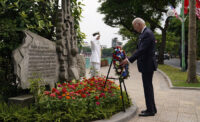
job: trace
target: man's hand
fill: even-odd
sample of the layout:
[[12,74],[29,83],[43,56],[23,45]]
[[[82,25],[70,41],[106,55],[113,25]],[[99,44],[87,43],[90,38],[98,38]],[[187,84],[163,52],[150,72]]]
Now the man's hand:
[[127,58],[123,60],[120,64],[122,67],[126,64],[128,63],[128,59]]

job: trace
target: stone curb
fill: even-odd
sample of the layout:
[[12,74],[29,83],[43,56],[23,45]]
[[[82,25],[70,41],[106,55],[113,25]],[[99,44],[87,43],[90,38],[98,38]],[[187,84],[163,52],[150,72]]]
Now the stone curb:
[[107,120],[108,119],[104,120],[100,120],[94,121],[92,122],[125,122],[129,121],[132,117],[134,117],[136,113],[138,108],[135,102],[133,101],[132,103],[133,105],[127,109],[126,108],[126,112],[120,112],[114,115],[110,118]]
[[192,87],[177,87],[173,86],[170,79],[164,72],[159,69],[156,70],[165,78],[167,83],[169,84],[167,85],[171,88],[169,89],[181,89],[194,90],[200,90],[200,88]]

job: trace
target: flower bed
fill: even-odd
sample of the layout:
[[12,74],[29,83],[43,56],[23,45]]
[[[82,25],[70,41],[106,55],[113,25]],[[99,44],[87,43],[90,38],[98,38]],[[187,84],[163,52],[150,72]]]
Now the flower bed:
[[[69,83],[66,82],[62,83],[58,83],[56,88],[54,88],[50,91],[44,91],[44,94],[40,97],[39,102],[35,104],[33,108],[29,112],[26,108],[26,111],[29,121],[68,121],[72,122],[79,121],[83,121],[87,122],[89,121],[101,119],[108,118],[114,114],[122,110],[122,104],[120,91],[119,86],[114,83],[113,81],[109,80],[107,82],[106,88],[104,88],[105,78],[97,77],[93,78],[87,79],[84,78],[81,82],[79,81],[73,81]],[[125,106],[127,107],[131,106],[129,105],[126,98],[125,101]],[[16,121],[20,121],[21,120],[16,117],[14,117]],[[20,115],[20,113],[16,114],[8,114],[11,115]],[[0,115],[0,120],[2,120],[1,116],[1,112]],[[25,117],[22,119],[25,119],[26,121]]]

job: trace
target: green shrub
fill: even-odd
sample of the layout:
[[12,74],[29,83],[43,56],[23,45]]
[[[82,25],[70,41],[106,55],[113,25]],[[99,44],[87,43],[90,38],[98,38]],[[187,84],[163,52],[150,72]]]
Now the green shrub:
[[[77,81],[73,81],[69,83],[65,82],[61,84],[57,84],[57,87],[52,89],[51,91],[45,91],[42,98],[40,96],[38,103],[34,104],[34,105],[29,107],[25,107],[14,105],[9,106],[5,103],[0,103],[0,121],[20,121],[34,122],[37,121],[56,121],[56,122],[60,121],[81,122],[85,122],[102,119],[108,118],[114,114],[122,110],[122,103],[120,91],[119,87],[112,81],[108,80],[106,88],[104,88],[105,78],[92,78],[90,79],[85,79],[81,82]],[[127,102],[126,96],[125,98],[125,105],[127,109],[131,104]],[[127,95],[123,92],[123,96]],[[62,95],[62,98],[58,97]]]

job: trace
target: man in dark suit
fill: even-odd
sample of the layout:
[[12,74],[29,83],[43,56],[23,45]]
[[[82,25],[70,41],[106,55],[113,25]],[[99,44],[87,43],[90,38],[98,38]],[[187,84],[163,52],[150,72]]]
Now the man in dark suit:
[[147,109],[142,111],[139,115],[140,116],[154,116],[157,112],[157,111],[154,98],[153,83],[152,85],[153,74],[154,72],[157,68],[157,66],[155,54],[155,38],[153,33],[150,29],[146,27],[144,20],[140,18],[135,18],[132,23],[135,30],[140,33],[139,40],[136,51],[131,57],[126,59],[121,62],[121,65],[124,65],[128,63],[133,63],[137,58],[137,64],[139,72],[143,73],[142,74],[143,87],[144,87],[145,100]]

